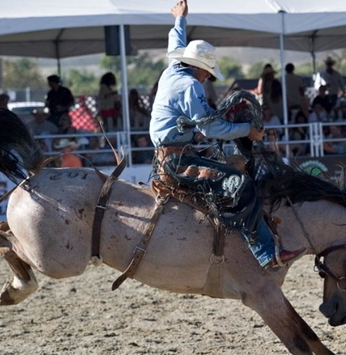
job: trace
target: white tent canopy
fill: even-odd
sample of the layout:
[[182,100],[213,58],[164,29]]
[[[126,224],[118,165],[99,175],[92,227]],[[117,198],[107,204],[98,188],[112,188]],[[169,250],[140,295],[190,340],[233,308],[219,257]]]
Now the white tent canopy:
[[[167,44],[167,34],[173,23],[169,8],[175,4],[167,0],[157,0],[150,2],[142,0],[63,0],[56,1],[47,0],[12,0],[1,3],[0,24],[0,55],[9,55],[60,58],[104,52],[104,26],[120,25],[119,38],[122,62],[122,67],[126,68],[125,49],[125,25],[129,25],[131,45],[136,48],[164,48]],[[188,24],[188,40],[204,39],[216,46],[245,46],[275,48],[280,48],[282,71],[285,63],[284,49],[309,51],[313,53],[320,50],[334,49],[346,47],[346,4],[345,0],[267,0],[230,1],[226,0],[188,0],[189,9]],[[122,70],[123,91],[127,92],[126,70]],[[283,93],[285,98],[285,80],[283,74]],[[286,113],[286,103],[284,99],[284,112]],[[123,108],[128,108],[127,101]]]
[[[60,58],[104,52],[104,26],[117,25],[130,25],[131,44],[135,49],[152,48],[164,48],[167,44],[167,33],[173,22],[169,9],[174,4],[167,0],[155,0],[151,4],[146,1],[116,0],[60,0],[56,2],[49,0],[11,0],[2,3],[0,17],[0,55],[9,55]],[[217,46],[243,46],[279,48],[279,36],[285,34],[285,49],[305,51],[319,51],[346,47],[346,2],[342,0],[334,0],[330,2],[318,0],[251,0],[240,2],[221,0],[206,1],[202,0],[189,0],[188,33],[189,39],[204,39]],[[277,12],[284,11],[284,17]]]

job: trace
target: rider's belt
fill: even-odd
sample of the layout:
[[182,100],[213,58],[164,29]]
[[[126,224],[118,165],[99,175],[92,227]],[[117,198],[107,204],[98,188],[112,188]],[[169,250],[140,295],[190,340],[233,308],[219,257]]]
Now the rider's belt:
[[164,161],[167,157],[174,154],[176,156],[181,156],[182,154],[194,156],[198,156],[192,145],[175,145],[173,146],[164,146],[156,148],[156,156],[160,161]]

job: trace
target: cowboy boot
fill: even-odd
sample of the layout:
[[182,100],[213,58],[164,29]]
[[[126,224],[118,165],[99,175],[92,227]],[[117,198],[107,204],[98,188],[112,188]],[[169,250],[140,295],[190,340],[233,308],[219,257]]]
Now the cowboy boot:
[[301,248],[293,251],[289,251],[281,248],[275,245],[274,237],[269,227],[263,218],[262,218],[258,226],[256,231],[252,233],[242,233],[248,244],[250,250],[261,266],[267,269],[274,267],[283,267],[288,263],[298,259],[299,258],[304,255],[307,249],[305,248]]

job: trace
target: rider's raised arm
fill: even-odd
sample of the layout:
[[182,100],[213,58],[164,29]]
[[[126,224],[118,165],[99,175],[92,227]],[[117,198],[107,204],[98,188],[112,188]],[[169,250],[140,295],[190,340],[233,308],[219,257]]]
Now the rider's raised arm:
[[179,48],[186,47],[187,43],[186,34],[186,18],[188,11],[187,1],[179,1],[171,10],[172,15],[175,17],[175,26],[170,30],[168,38],[168,53],[174,50]]

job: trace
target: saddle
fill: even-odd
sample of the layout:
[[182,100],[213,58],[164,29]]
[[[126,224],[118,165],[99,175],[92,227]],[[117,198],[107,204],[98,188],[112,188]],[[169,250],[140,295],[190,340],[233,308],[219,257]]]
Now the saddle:
[[156,168],[159,178],[158,180],[152,180],[151,187],[155,195],[165,199],[169,197],[188,204],[200,211],[206,214],[210,213],[209,208],[203,200],[200,193],[193,189],[180,183],[179,179],[192,182],[196,179],[214,179],[218,178],[218,172],[212,169],[205,167],[197,167],[196,165],[180,166],[179,167],[174,177],[166,172],[163,166],[165,161],[171,156],[179,157],[183,154],[190,156],[196,156],[197,153],[192,146],[188,145],[184,146],[177,146],[161,147],[156,150],[156,155],[157,159]]
[[[151,181],[151,188],[155,196],[165,199],[169,197],[188,204],[194,208],[207,216],[215,227],[218,235],[221,225],[223,225],[224,232],[227,227],[227,222],[225,226],[224,220],[220,217],[227,208],[228,201],[220,201],[216,195],[211,198],[217,203],[209,203],[205,197],[201,192],[182,184],[179,179],[184,182],[188,179],[195,182],[195,179],[217,179],[219,173],[217,170],[206,167],[198,167],[195,165],[179,166],[174,177],[166,172],[163,166],[167,158],[173,155],[178,158],[183,153],[186,155],[196,156],[198,154],[192,146],[169,146],[156,149],[157,164],[156,169],[158,173],[159,179]],[[234,155],[227,158],[226,164],[232,166],[243,174],[248,175],[246,167],[246,159],[241,155]],[[271,217],[267,212],[263,211],[264,216],[270,228],[274,234],[277,234],[277,224],[281,222]],[[231,213],[230,222],[236,227],[237,217]],[[240,219],[243,213],[238,213]]]
[[[175,146],[161,147],[156,149],[156,169],[159,179],[151,181],[151,187],[154,194],[164,198],[170,197],[189,204],[198,210],[206,213],[211,210],[202,192],[195,189],[196,181],[206,179],[213,181],[220,179],[224,176],[224,173],[216,168],[212,168],[207,166],[200,166],[188,164],[186,165],[182,162],[175,171],[168,173],[164,166],[167,161],[173,157],[178,158],[182,156],[198,156],[198,152],[189,144],[184,146]],[[226,165],[232,166],[243,174],[247,176],[246,165],[246,159],[240,155],[236,155],[226,158]],[[211,198],[219,205],[224,205],[228,202],[219,202],[216,194]]]

